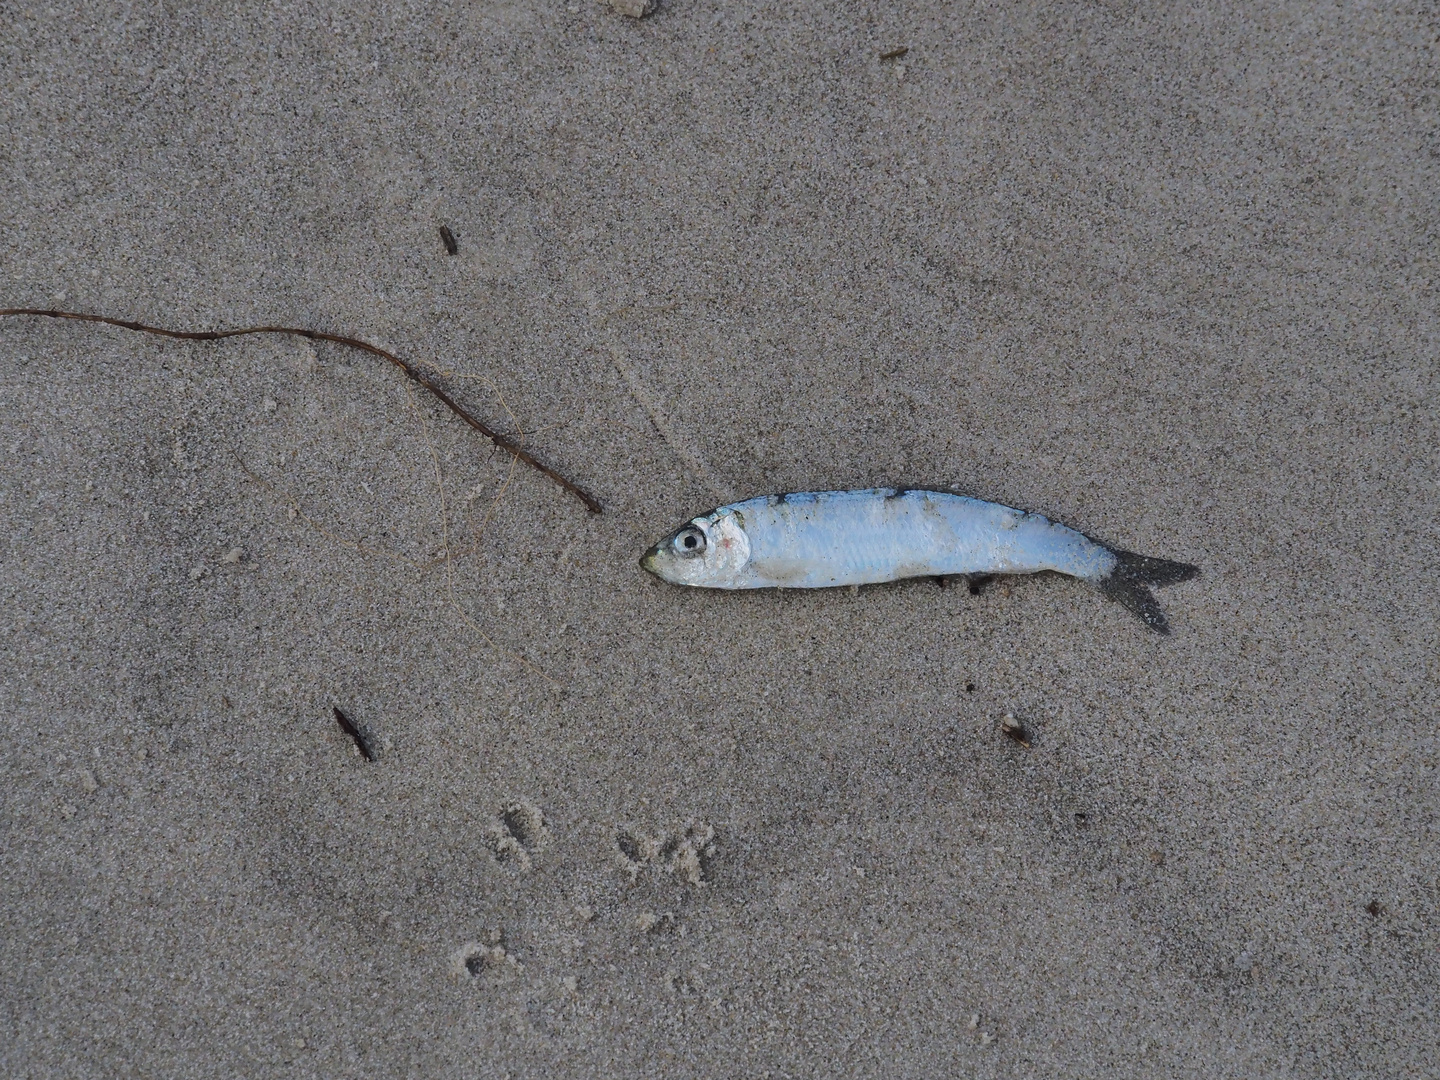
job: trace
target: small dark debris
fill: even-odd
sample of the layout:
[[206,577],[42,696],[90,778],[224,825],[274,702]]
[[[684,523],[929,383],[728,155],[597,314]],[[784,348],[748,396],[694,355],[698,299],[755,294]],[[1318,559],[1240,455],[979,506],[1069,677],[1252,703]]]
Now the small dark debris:
[[1083,812],[1078,812],[1074,814],[1074,818],[1077,828],[1085,828],[1088,824],[1088,815]]
[[1027,749],[1031,747],[1030,737],[1023,724],[1011,714],[1007,714],[1002,720],[1001,727],[1004,734],[1013,741]]
[[975,683],[967,683],[964,690],[968,693],[973,693],[976,689]]
[[880,54],[880,60],[889,60],[898,59],[905,56],[909,50],[908,46],[901,46]]
[[1377,899],[1372,899],[1369,904],[1365,907],[1366,912],[1373,918],[1377,918],[1387,913],[1385,906],[1380,903]]
[[341,730],[349,737],[366,760],[372,762],[376,760],[373,752],[366,738],[359,728],[346,716],[338,706],[334,706],[333,710],[335,718]]
[[458,252],[458,245],[454,235],[448,226],[442,225],[438,230],[441,239],[448,254],[454,257]]

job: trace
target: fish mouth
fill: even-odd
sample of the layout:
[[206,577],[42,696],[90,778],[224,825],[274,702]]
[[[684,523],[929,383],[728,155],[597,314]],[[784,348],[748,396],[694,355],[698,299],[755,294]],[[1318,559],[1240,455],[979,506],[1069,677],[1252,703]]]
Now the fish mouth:
[[657,543],[644,553],[638,561],[640,567],[649,573],[657,577],[662,577],[658,564],[658,556],[661,545]]

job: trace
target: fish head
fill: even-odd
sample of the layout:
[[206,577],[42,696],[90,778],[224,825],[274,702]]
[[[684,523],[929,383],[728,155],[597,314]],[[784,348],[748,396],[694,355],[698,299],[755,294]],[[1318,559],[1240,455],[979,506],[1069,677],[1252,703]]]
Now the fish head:
[[745,531],[743,514],[727,507],[689,521],[649,549],[640,560],[641,567],[663,580],[674,584],[718,588],[733,588],[738,586],[750,559],[750,542]]

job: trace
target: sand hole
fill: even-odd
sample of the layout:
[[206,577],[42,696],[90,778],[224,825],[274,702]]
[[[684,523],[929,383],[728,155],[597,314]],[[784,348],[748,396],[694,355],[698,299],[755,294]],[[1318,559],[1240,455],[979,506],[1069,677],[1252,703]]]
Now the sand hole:
[[472,941],[465,944],[450,955],[450,966],[453,974],[457,977],[479,978],[484,977],[505,977],[523,966],[500,944],[484,944]]
[[539,808],[527,803],[517,801],[506,805],[501,811],[500,820],[514,838],[527,850],[533,850],[543,845],[548,838],[548,834],[543,813]]
[[533,805],[522,801],[508,803],[501,808],[498,821],[486,831],[484,839],[496,861],[502,864],[511,864],[523,871],[531,867],[531,853],[543,846],[549,837],[542,811]]
[[715,830],[707,824],[692,822],[655,838],[650,838],[622,828],[616,835],[617,861],[633,883],[647,867],[669,876],[677,876],[690,885],[699,886],[705,882],[708,867],[715,856],[714,840]]

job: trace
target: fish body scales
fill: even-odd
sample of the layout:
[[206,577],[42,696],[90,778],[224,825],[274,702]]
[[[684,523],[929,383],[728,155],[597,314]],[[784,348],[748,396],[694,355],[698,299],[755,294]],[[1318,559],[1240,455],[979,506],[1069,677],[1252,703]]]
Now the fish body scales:
[[784,587],[811,588],[881,583],[912,577],[1056,570],[1079,577],[1103,576],[1114,565],[1114,557],[1100,545],[1040,515],[950,493],[912,489],[868,489],[856,491],[820,492],[760,497],[721,508],[716,515],[733,514],[743,529],[750,548],[749,562],[717,587],[740,588]]
[[1191,580],[1200,573],[1195,566],[1111,548],[1045,516],[953,493],[919,489],[875,488],[762,496],[724,506],[688,521],[648,550],[639,560],[643,569],[672,584],[715,589],[816,588],[873,584],[924,576],[1026,574],[1052,570],[1085,581],[1132,612],[1157,633],[1168,633],[1168,623],[1150,588]]

